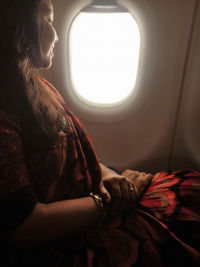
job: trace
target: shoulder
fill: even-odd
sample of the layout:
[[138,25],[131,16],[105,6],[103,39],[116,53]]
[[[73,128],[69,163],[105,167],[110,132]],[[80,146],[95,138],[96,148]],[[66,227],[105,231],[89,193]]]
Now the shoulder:
[[73,124],[82,128],[84,128],[83,124],[75,114],[67,107],[65,102],[61,95],[60,94],[54,86],[48,81],[44,78],[34,75],[35,81],[41,84],[43,84],[43,86],[47,86],[48,88],[57,100],[63,106],[66,116],[72,120]]
[[44,87],[48,88],[48,91],[49,89],[51,93],[61,102],[62,102],[63,105],[64,103],[64,101],[62,97],[58,91],[51,82],[50,82],[44,78],[37,75],[35,75],[33,76],[36,82]]

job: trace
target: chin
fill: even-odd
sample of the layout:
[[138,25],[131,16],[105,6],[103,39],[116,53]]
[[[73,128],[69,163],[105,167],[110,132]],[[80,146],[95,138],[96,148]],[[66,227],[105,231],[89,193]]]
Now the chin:
[[38,68],[41,69],[49,69],[52,65],[52,59],[46,59],[48,60],[43,60],[39,63],[41,64],[37,64],[39,65]]

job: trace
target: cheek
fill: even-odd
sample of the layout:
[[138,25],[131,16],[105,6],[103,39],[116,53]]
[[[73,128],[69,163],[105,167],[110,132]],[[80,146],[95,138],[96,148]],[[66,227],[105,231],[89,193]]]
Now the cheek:
[[56,37],[54,29],[48,24],[47,23],[43,23],[45,24],[41,25],[40,32],[40,43],[41,49],[44,54],[47,54],[49,51],[51,47],[51,46],[54,42]]

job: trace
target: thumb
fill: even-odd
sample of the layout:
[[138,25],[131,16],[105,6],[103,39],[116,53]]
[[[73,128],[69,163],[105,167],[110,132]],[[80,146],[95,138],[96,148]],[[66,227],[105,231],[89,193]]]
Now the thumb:
[[141,173],[139,177],[137,177],[139,178],[135,180],[135,185],[137,189],[139,194],[138,195],[139,198],[144,192],[150,183],[153,177],[151,174],[147,174]]
[[108,204],[112,203],[111,202],[111,195],[110,194],[104,185],[102,181],[99,186],[99,191],[101,196],[103,200],[104,201]]

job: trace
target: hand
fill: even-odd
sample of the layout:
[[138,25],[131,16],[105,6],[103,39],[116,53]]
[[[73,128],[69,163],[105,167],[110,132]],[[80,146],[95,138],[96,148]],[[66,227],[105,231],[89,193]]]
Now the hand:
[[137,196],[137,199],[139,199],[143,194],[146,189],[150,183],[152,179],[154,176],[151,174],[147,174],[143,172],[136,171],[127,169],[122,173],[122,177],[123,176],[129,179],[134,183]]
[[[136,200],[136,193],[134,189],[134,185],[132,181],[131,180],[116,173],[112,171],[110,171],[103,177],[101,182],[99,186],[99,192],[103,199],[106,206],[110,211],[112,214],[117,213],[129,210],[135,206]],[[129,190],[132,189],[133,187],[133,190]]]

